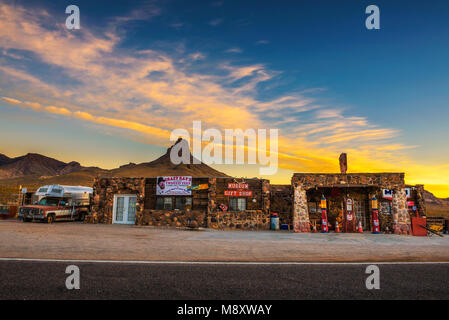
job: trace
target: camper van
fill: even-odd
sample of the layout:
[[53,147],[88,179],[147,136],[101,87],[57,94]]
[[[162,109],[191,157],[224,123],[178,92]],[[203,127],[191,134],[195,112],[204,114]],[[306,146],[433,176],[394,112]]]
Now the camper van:
[[52,185],[39,187],[33,196],[33,204],[20,207],[18,216],[23,222],[36,221],[45,221],[49,223],[60,220],[71,221],[83,221],[86,215],[90,214],[90,206],[93,189],[88,187],[76,186]]

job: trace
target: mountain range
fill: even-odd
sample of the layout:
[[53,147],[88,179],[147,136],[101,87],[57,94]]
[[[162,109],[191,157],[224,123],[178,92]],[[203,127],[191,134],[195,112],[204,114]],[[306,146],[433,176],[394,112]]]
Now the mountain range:
[[[209,176],[222,177],[229,176],[226,174],[218,171],[203,163],[197,164],[173,164],[170,159],[170,152],[174,145],[167,149],[165,154],[153,161],[138,164],[132,163],[127,164],[114,169],[104,169],[97,167],[85,167],[74,161],[67,163],[38,154],[30,153],[26,155],[14,158],[10,158],[4,154],[0,154],[0,186],[17,186],[21,185],[33,189],[41,185],[48,184],[84,185],[91,186],[96,176],[117,177],[151,177],[169,175],[186,175],[196,177],[205,177]],[[190,159],[193,160],[192,154]]]
[[[205,177],[209,176],[222,177],[229,176],[226,174],[218,171],[203,163],[197,164],[183,164],[176,165],[171,162],[170,157],[170,153],[172,149],[181,140],[178,140],[174,145],[167,149],[165,154],[153,161],[138,164],[132,163],[127,164],[114,169],[104,169],[97,167],[85,167],[74,161],[66,163],[43,155],[32,153],[22,156],[14,158],[10,158],[4,154],[0,154],[0,201],[3,193],[16,193],[17,186],[21,185],[33,190],[42,185],[49,184],[83,185],[92,186],[95,176],[118,177],[148,177],[178,175],[186,175],[196,177]],[[425,198],[428,211],[436,215],[449,213],[449,199],[438,198],[428,191],[425,191]],[[190,156],[191,163],[193,163],[193,155]]]

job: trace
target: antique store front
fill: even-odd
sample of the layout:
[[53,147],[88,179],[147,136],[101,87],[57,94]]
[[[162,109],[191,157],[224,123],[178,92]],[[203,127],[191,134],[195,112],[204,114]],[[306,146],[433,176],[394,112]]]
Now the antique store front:
[[410,215],[425,215],[425,209],[423,197],[423,185],[411,186],[405,186],[403,173],[362,173],[340,174],[315,174],[295,173],[292,178],[293,200],[293,222],[295,232],[308,232],[312,230],[321,230],[321,200],[325,198],[329,228],[334,231],[337,225],[344,232],[355,232],[361,227],[365,232],[373,229],[372,213],[372,199],[376,199],[378,203],[380,227],[381,232],[393,232],[399,234],[411,234]]
[[143,225],[185,227],[205,227],[222,229],[268,230],[270,226],[270,186],[268,180],[258,179],[247,179],[224,177],[211,177],[197,178],[189,176],[162,176],[153,178],[97,178],[94,183],[94,192],[92,210],[92,216],[88,219],[94,223],[134,224]]

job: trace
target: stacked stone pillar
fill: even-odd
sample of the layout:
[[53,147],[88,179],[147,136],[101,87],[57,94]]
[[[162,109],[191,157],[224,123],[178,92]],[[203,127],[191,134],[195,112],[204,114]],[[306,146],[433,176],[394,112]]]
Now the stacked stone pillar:
[[407,207],[407,199],[406,192],[404,188],[393,189],[392,202],[393,224],[393,230],[395,234],[410,235],[412,234],[411,229],[411,223],[410,218]]
[[424,185],[416,185],[417,197],[417,208],[420,215],[421,216],[426,216],[426,209],[424,191]]
[[293,226],[295,232],[310,232],[310,225],[308,209],[307,200],[307,196],[306,191],[301,184],[296,184],[293,188],[294,192],[293,215]]

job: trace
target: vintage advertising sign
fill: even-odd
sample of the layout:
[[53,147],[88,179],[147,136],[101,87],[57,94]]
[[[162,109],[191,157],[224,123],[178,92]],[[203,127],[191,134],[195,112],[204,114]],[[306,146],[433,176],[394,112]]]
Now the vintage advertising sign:
[[156,195],[191,195],[191,190],[190,188],[192,184],[192,176],[164,176],[162,177],[158,177],[157,180]]
[[207,184],[199,184],[201,185],[192,186],[188,187],[188,190],[204,190],[209,188],[209,185]]
[[252,191],[242,190],[225,190],[224,193],[225,196],[236,197],[252,197]]
[[248,189],[248,184],[246,183],[228,183],[228,189]]
[[[393,191],[388,189],[383,189],[383,198],[392,200]],[[411,188],[405,188],[405,192],[406,192],[407,199],[411,198]]]
[[407,199],[411,198],[411,188],[405,188]]
[[386,199],[390,199],[390,200],[392,199],[393,191],[388,189],[383,189],[382,192],[382,197]]

